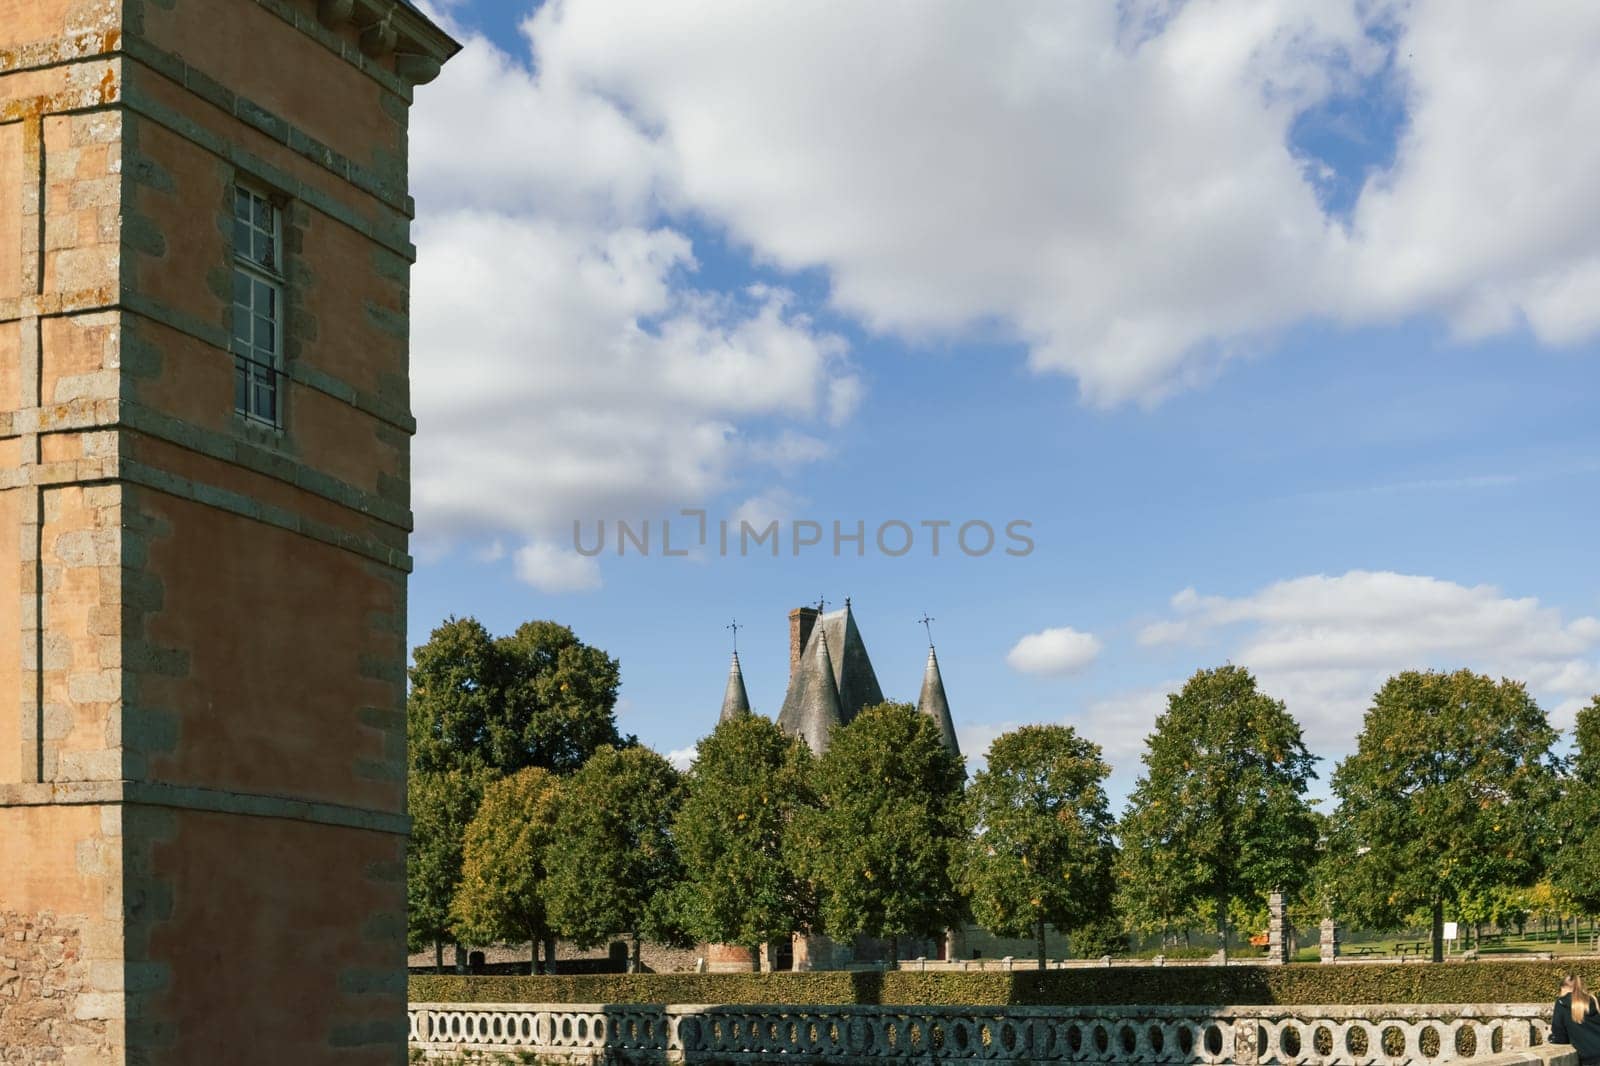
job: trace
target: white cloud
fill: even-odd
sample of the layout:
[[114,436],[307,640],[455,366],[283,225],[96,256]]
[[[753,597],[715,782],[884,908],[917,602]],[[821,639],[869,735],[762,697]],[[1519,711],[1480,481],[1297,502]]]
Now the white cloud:
[[[779,285],[721,288],[700,279],[691,225],[725,230],[731,247],[781,271],[821,268],[832,310],[914,340],[973,331],[1021,342],[1034,369],[1071,375],[1090,403],[1151,402],[1267,345],[1274,332],[1314,316],[1362,325],[1420,312],[1442,312],[1466,338],[1526,326],[1546,344],[1580,343],[1600,330],[1600,143],[1589,130],[1600,107],[1600,7],[1583,4],[1508,5],[1491,0],[1208,0],[1069,5],[1042,0],[927,6],[826,2],[777,8],[725,0],[549,0],[526,24],[531,55],[517,58],[468,33],[464,50],[418,98],[411,133],[419,260],[413,283],[416,510],[429,538],[560,544],[575,517],[640,517],[704,503],[729,490],[752,496],[825,453],[827,432],[859,411],[866,381],[840,340]],[[1317,197],[1329,169],[1290,143],[1297,120],[1334,98],[1370,89],[1377,78],[1406,108],[1394,163],[1371,173],[1347,217],[1330,216]]]
[[797,510],[804,504],[804,500],[783,489],[773,489],[745,500],[736,507],[727,521],[733,536],[737,536],[746,523],[751,529],[758,531],[765,529],[772,523],[777,522],[781,525],[793,518]]
[[1082,734],[1102,747],[1104,756],[1116,772],[1124,774],[1137,772],[1146,739],[1154,729],[1155,720],[1167,708],[1167,696],[1181,688],[1181,682],[1169,682],[1129,690],[1093,701],[1079,719],[1070,722]]
[[989,748],[995,739],[1018,726],[1015,722],[994,723],[958,721],[955,726],[958,744],[970,775],[976,773],[986,765]]
[[1531,597],[1514,598],[1489,585],[1466,586],[1432,577],[1383,572],[1353,571],[1338,576],[1314,575],[1277,582],[1245,597],[1203,596],[1190,589],[1173,598],[1174,617],[1147,627],[1141,634],[1143,644],[1222,642],[1232,660],[1254,672],[1265,691],[1282,700],[1304,725],[1312,749],[1334,754],[1350,749],[1371,696],[1390,675],[1406,669],[1461,668],[1524,680],[1560,726],[1569,724],[1574,709],[1600,688],[1600,618],[1571,618]]
[[[661,197],[724,223],[760,257],[786,269],[824,267],[836,306],[873,327],[913,337],[997,324],[1028,346],[1033,367],[1073,375],[1091,402],[1148,401],[1205,376],[1228,357],[1261,348],[1272,331],[1314,315],[1362,323],[1429,309],[1453,315],[1461,332],[1510,329],[1523,317],[1545,342],[1572,343],[1600,327],[1600,200],[1589,191],[1600,148],[1589,127],[1600,108],[1600,9],[1582,4],[1507,5],[1491,0],[1376,4],[1347,0],[1212,0],[1192,3],[1062,4],[1039,0],[927,7],[833,2],[780,9],[721,0],[662,5],[639,0],[546,3],[529,23],[547,79],[571,94],[592,90],[624,104],[634,133],[600,124],[613,155],[647,156]],[[1371,175],[1349,219],[1330,217],[1317,198],[1327,163],[1297,154],[1290,137],[1297,118],[1338,96],[1368,90],[1392,61],[1387,89],[1403,95],[1407,116],[1393,167]]]
[[587,591],[601,587],[602,581],[600,571],[595,559],[581,555],[573,550],[538,541],[532,541],[517,549],[513,556],[513,570],[519,579],[543,592],[560,593]]
[[573,522],[660,517],[820,458],[827,449],[815,435],[844,417],[859,383],[840,338],[817,327],[789,293],[773,285],[721,291],[698,284],[693,242],[662,215],[663,149],[606,98],[514,61],[481,38],[468,36],[465,49],[420,99],[413,118],[414,184],[420,206],[413,291],[414,406],[419,420],[414,476],[419,526],[437,543],[501,539],[526,546],[513,554],[518,576],[544,590],[569,591],[599,587],[598,566],[569,552]]
[[1060,676],[1080,672],[1097,658],[1102,648],[1101,642],[1095,635],[1067,627],[1048,628],[1022,637],[1007,654],[1006,661],[1013,669],[1023,673],[1050,676]]
[[1591,4],[1550,2],[1509,6],[1489,0],[1446,0],[1403,7],[1395,58],[1407,85],[1408,122],[1393,170],[1371,177],[1354,213],[1352,272],[1354,313],[1440,309],[1452,316],[1458,332],[1468,336],[1499,332],[1525,319],[1537,337],[1549,344],[1569,344],[1593,335],[1600,326],[1600,209],[1590,176],[1600,169],[1600,141],[1586,133],[1600,113],[1600,10]]
[[687,771],[693,763],[697,753],[696,747],[692,746],[669,751],[666,756],[667,760],[679,771]]

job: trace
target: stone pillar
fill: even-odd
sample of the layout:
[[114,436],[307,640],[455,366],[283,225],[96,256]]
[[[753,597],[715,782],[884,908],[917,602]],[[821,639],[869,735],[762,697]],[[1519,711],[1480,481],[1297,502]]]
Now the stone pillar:
[[964,957],[966,951],[964,931],[963,927],[953,927],[945,931],[944,940],[944,958],[947,963],[955,963]]
[[1320,962],[1328,964],[1336,962],[1340,953],[1340,945],[1337,926],[1333,919],[1328,918],[1321,921],[1320,932]]
[[1257,1066],[1259,1058],[1258,1043],[1258,1021],[1253,1018],[1235,1020],[1233,1028],[1234,1038],[1234,1052],[1231,1062],[1234,1066]]
[[1273,891],[1269,896],[1269,924],[1268,933],[1269,941],[1267,957],[1268,964],[1281,965],[1288,963],[1292,956],[1292,931],[1287,921],[1284,894],[1280,891]]

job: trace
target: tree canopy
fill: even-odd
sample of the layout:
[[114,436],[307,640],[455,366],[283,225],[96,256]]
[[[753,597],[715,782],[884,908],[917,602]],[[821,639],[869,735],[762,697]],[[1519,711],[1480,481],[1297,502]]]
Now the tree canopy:
[[1550,808],[1557,795],[1559,762],[1550,752],[1557,735],[1522,684],[1461,670],[1453,673],[1407,671],[1390,678],[1380,689],[1365,716],[1356,751],[1339,764],[1331,782],[1339,802],[1330,837],[1331,884],[1340,908],[1360,921],[1390,928],[1403,924],[1408,914],[1423,908],[1432,914],[1434,961],[1443,959],[1443,908],[1504,885],[1531,885],[1539,876]]
[[604,652],[580,641],[570,628],[551,621],[526,621],[511,635],[495,638],[473,618],[448,619],[433,631],[429,641],[414,650],[407,707],[408,739],[413,770],[487,769],[500,777],[534,765],[563,775],[577,770],[597,747],[626,743],[618,734],[613,714],[620,682],[619,664]]
[[[1168,710],[1158,718],[1142,759],[1146,772],[1138,779],[1120,826],[1122,903],[1140,923],[1150,925],[1210,905],[1226,951],[1229,913],[1234,901],[1250,895],[1258,898],[1275,889],[1297,892],[1309,879],[1318,842],[1318,819],[1304,796],[1316,763],[1305,747],[1300,727],[1281,702],[1259,691],[1252,675],[1241,667],[1228,665],[1195,673],[1179,692],[1168,696]],[[1159,895],[1139,886],[1162,885]]]
[[962,847],[959,882],[979,925],[1003,936],[1035,937],[1041,970],[1046,965],[1046,923],[1061,929],[1083,928],[1105,917],[1111,908],[1112,822],[1104,783],[1110,772],[1099,747],[1062,725],[1025,726],[996,738],[989,750],[987,768],[977,774],[966,792],[965,811],[971,834]]
[[683,794],[680,775],[662,756],[644,747],[599,748],[582,767],[565,782],[547,865],[547,905],[554,928],[584,947],[593,947],[618,934],[630,935],[633,945],[631,967],[637,970],[640,939],[675,941],[682,939],[673,908],[673,890],[681,875],[671,827]]
[[809,923],[815,910],[808,884],[794,873],[784,848],[784,836],[797,813],[813,803],[809,780],[812,761],[802,741],[785,736],[775,723],[756,715],[745,715],[723,722],[697,745],[696,757],[687,775],[687,796],[675,822],[675,837],[684,868],[682,916],[689,932],[705,942],[747,945],[759,967],[759,946],[797,932]]
[[408,799],[412,828],[407,843],[408,944],[411,951],[432,944],[440,952],[444,941],[456,940],[456,927],[450,908],[462,876],[464,834],[478,807],[487,775],[481,772],[449,771],[411,773],[408,783]]
[[538,970],[537,945],[553,935],[545,904],[548,850],[554,835],[560,792],[560,780],[542,768],[530,767],[487,785],[477,812],[465,830],[461,880],[450,909],[459,937],[474,944],[532,942],[532,969]]
[[1578,711],[1575,732],[1576,748],[1565,794],[1557,811],[1557,844],[1550,870],[1553,885],[1589,914],[1600,913],[1600,696],[1596,696],[1588,705]]
[[933,937],[960,918],[961,910],[951,878],[952,857],[962,832],[960,804],[965,770],[960,758],[943,747],[937,726],[908,703],[885,703],[863,709],[852,721],[832,732],[828,751],[817,761],[814,778],[819,806],[799,812],[788,845],[802,873],[809,878],[819,894],[821,923],[828,935],[844,940],[863,934],[889,939],[896,954],[901,937]]

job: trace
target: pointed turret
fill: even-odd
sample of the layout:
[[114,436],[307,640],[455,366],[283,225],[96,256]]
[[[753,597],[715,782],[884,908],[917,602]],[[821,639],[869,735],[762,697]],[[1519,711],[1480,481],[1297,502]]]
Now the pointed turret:
[[809,643],[811,656],[801,664],[781,713],[779,725],[788,735],[803,737],[814,755],[820,756],[826,751],[834,728],[842,722],[838,687],[826,632],[817,632]]
[[749,714],[751,709],[737,651],[732,654],[731,666],[719,720],[719,724]]
[[850,599],[846,598],[843,610],[823,618],[823,628],[829,639],[835,660],[835,677],[840,697],[841,719],[848,723],[862,708],[884,702],[884,697],[854,617]]
[[931,644],[917,710],[930,717],[938,728],[944,747],[959,758],[960,751],[947,698],[934,648]]

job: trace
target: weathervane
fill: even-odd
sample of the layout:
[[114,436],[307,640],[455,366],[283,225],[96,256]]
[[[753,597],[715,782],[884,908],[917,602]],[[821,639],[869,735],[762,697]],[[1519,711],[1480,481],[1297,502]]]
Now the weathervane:
[[733,651],[736,656],[737,652],[737,632],[740,627],[735,617],[725,628],[732,631],[733,637]]
[[936,620],[924,612],[923,616],[918,620],[920,624],[923,624],[927,633],[930,648],[934,647],[934,643],[931,636],[931,622]]
[[819,597],[818,604],[818,611],[819,615],[825,612],[826,605],[828,601],[823,597]]

